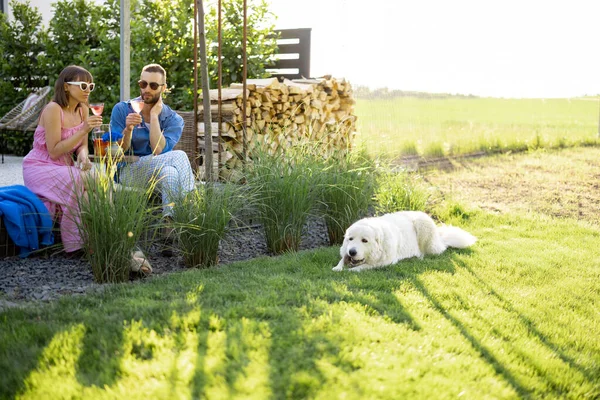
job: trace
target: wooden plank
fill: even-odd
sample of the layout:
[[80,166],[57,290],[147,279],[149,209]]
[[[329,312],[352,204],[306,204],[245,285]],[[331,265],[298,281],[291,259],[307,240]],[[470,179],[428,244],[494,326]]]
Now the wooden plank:
[[[243,89],[239,88],[223,88],[221,97],[223,101],[235,99],[242,96]],[[218,101],[218,89],[211,89],[209,95],[210,93],[210,101]],[[203,93],[198,97],[203,100]],[[247,95],[249,92],[247,89]]]
[[[272,87],[276,88],[280,85],[279,81],[275,78],[267,78],[265,79],[249,79],[246,81],[247,85],[255,85],[258,87]],[[229,86],[232,88],[236,88],[240,89],[244,86],[243,85],[242,83],[233,83]]]
[[279,52],[278,54],[299,54],[303,51],[304,47],[301,43],[295,43],[293,44],[278,44],[278,48]]

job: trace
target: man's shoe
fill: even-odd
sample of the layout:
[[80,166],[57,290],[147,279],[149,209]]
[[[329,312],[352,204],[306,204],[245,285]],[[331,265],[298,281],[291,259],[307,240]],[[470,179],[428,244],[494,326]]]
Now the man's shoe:
[[170,246],[168,247],[163,248],[160,252],[163,257],[172,257],[174,256],[174,252],[172,248]]

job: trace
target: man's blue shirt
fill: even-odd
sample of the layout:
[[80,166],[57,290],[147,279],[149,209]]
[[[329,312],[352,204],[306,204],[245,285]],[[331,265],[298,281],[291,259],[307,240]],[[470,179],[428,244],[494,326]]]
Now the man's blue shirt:
[[[174,146],[178,143],[182,134],[184,123],[183,118],[164,103],[159,118],[160,128],[165,138],[166,142],[165,146],[161,154],[172,150]],[[138,125],[133,128],[131,145],[130,149],[134,155],[143,156],[152,154],[149,136],[150,133],[149,128],[143,120],[141,129]],[[135,112],[131,106],[129,101],[123,101],[116,104],[112,111],[110,124],[112,132],[122,132],[125,128],[125,120],[128,114]]]

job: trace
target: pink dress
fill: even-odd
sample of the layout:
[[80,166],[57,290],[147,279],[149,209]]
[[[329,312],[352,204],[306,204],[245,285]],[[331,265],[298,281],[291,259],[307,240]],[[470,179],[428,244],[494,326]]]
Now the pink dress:
[[[34,134],[33,148],[23,160],[23,176],[25,185],[34,193],[40,197],[53,216],[60,209],[62,213],[60,220],[61,237],[65,251],[70,252],[80,249],[82,245],[82,240],[78,229],[79,219],[79,210],[75,188],[83,188],[80,169],[74,165],[72,154],[81,145],[81,141],[73,148],[71,152],[56,160],[52,160],[47,150],[45,135],[45,128],[38,124]],[[71,128],[61,128],[61,140],[67,139],[83,126],[83,122]],[[61,126],[64,125],[64,115],[61,108]]]

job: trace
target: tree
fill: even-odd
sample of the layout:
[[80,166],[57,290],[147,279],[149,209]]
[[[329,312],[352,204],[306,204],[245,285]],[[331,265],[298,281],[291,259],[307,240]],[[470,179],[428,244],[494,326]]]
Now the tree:
[[[91,72],[97,85],[93,95],[94,101],[105,101],[105,115],[109,116],[113,105],[119,100],[120,19],[120,0],[106,0],[101,4],[86,0],[57,0],[53,5],[54,13],[47,32],[42,25],[41,14],[26,1],[22,3],[12,0],[14,20],[8,22],[4,14],[0,13],[0,86],[0,111],[9,111],[33,89],[53,83],[62,69],[69,64],[78,64]],[[132,11],[131,32],[132,48],[131,71],[131,96],[138,96],[137,80],[144,64],[159,63],[167,69],[170,94],[164,101],[176,110],[191,110],[193,103],[193,0],[131,0]],[[248,78],[265,77],[265,67],[276,50],[276,40],[272,37],[274,16],[268,9],[265,0],[248,0],[248,66]],[[222,46],[224,86],[242,80],[242,39],[243,0],[223,0],[223,37]],[[208,66],[212,88],[217,85],[217,14],[213,4],[206,18],[206,37],[209,44]]]
[[44,53],[44,45],[47,35],[41,23],[42,19],[41,14],[37,8],[32,8],[28,1],[21,3],[12,0],[13,19],[9,22],[4,14],[0,14],[0,59],[0,87],[2,94],[0,98],[2,115],[21,101],[33,90],[47,85],[46,67]]
[[137,82],[143,66],[150,63],[160,63],[166,70],[170,93],[165,101],[176,110],[192,109],[193,103],[193,0],[141,0],[134,5],[131,24],[131,43],[132,53],[131,57],[132,95],[139,95]]
[[113,107],[120,99],[120,12],[115,12],[115,10],[120,10],[120,0],[105,0],[105,2],[99,9],[96,15],[98,26],[97,25],[99,43],[97,48],[91,49],[89,56],[89,69],[93,76],[96,83],[98,83],[93,95],[95,101],[105,102],[104,117],[109,119]]
[[48,73],[51,81],[54,81],[59,74],[66,66],[75,64],[90,70],[90,61],[89,57],[92,50],[101,49],[101,35],[100,26],[103,20],[98,17],[101,13],[101,7],[88,0],[57,0],[52,6],[54,13],[49,25],[49,35],[46,43],[48,62]]

